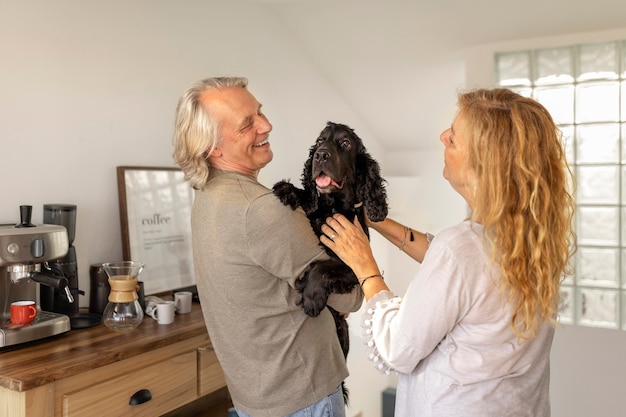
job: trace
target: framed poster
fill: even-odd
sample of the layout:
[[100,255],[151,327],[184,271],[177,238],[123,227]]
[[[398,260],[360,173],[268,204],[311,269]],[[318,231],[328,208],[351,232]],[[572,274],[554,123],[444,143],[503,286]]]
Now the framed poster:
[[183,173],[179,168],[119,166],[117,171],[120,217],[122,239],[123,259],[142,262],[146,265],[138,278],[144,282],[145,295],[156,294],[195,285],[193,270],[191,235],[191,209],[193,201],[193,190],[184,179]]

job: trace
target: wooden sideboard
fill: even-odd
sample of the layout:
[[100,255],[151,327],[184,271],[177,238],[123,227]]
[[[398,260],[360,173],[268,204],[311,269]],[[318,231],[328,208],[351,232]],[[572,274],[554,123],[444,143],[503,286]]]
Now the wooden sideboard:
[[[117,333],[100,324],[91,328],[74,330],[47,340],[31,343],[17,349],[0,352],[0,417],[146,416],[151,417],[162,415],[219,391],[226,392],[224,376],[212,348],[203,320],[200,306],[195,302],[191,314],[177,315],[173,324],[161,325],[147,316],[136,330]],[[131,398],[135,398],[136,405],[131,405]]]

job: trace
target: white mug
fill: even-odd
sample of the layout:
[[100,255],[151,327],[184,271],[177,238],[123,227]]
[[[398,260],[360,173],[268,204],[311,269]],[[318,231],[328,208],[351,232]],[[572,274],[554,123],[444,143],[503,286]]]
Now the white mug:
[[174,300],[177,314],[186,314],[191,312],[192,304],[192,293],[188,291],[182,291],[174,293]]
[[175,309],[175,305],[173,301],[161,301],[156,303],[156,307],[149,313],[153,318],[158,321],[159,324],[169,324],[173,323],[174,319]]

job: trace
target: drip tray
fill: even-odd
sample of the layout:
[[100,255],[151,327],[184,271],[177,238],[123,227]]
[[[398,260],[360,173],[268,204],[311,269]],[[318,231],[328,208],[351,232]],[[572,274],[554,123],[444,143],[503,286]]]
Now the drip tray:
[[0,347],[9,346],[23,343],[41,339],[56,335],[70,330],[70,325],[68,316],[56,313],[44,311],[40,311],[34,321],[28,325],[17,325],[9,323],[0,323]]
[[102,322],[102,317],[100,314],[92,313],[77,313],[69,315],[71,328],[72,330],[77,329],[82,329],[92,327],[97,325]]

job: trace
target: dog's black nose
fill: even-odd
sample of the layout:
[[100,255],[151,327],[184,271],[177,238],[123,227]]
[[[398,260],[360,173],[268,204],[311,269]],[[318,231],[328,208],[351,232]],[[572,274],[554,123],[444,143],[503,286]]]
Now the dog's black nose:
[[320,150],[322,149],[315,151],[314,158],[315,162],[320,163],[320,162],[324,162],[328,160],[330,156],[330,153],[326,150]]

